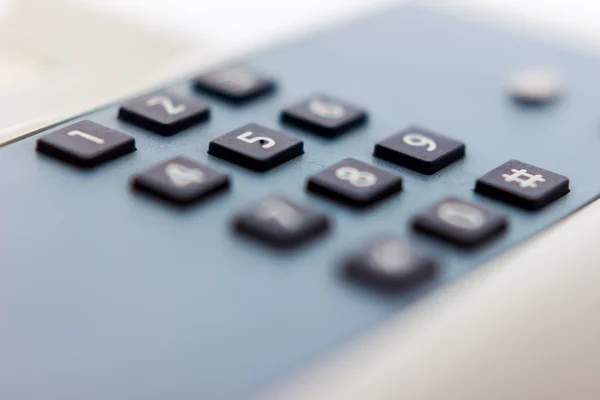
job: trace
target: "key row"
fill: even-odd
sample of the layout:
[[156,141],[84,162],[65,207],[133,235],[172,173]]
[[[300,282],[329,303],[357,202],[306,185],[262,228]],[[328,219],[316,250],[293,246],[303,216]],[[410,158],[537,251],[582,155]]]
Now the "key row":
[[[344,272],[347,277],[382,290],[394,292],[412,288],[429,280],[435,276],[439,264],[416,247],[401,239],[393,237],[382,237],[347,258],[343,264]],[[236,231],[249,237],[276,247],[294,247],[326,233],[330,227],[330,220],[325,214],[297,204],[281,196],[270,196],[259,201],[237,215],[233,221],[233,226]],[[415,230],[463,247],[470,247],[483,244],[499,235],[507,229],[508,221],[505,216],[457,198],[447,198],[413,218],[412,225]]]
[[[208,119],[210,115],[210,105],[197,99],[176,94],[169,91],[160,91],[133,99],[122,104],[119,110],[119,118],[143,128],[165,136],[170,136]],[[341,100],[322,94],[316,94],[303,101],[285,109],[281,114],[282,120],[325,136],[333,137],[345,132],[367,121],[367,114],[365,110]],[[239,68],[225,70],[203,76],[195,81],[194,88],[237,102],[246,101],[271,91],[275,86],[272,80],[258,76],[255,72]]]
[[[237,216],[234,223],[236,230],[274,247],[295,247],[326,232],[330,225],[329,218],[325,214],[297,204],[281,196],[270,196],[258,202]],[[416,215],[411,222],[415,230],[438,238],[442,240],[464,248],[471,248],[482,245],[495,237],[506,229],[508,225],[508,220],[504,215],[487,209],[473,203],[462,200],[455,197],[450,197]]]
[[[344,272],[347,277],[382,290],[394,292],[412,288],[433,278],[438,270],[438,263],[418,248],[401,239],[389,236],[380,238],[351,255],[343,263]],[[330,221],[327,215],[298,204],[281,196],[270,196],[257,202],[240,213],[233,220],[233,226],[236,231],[249,237],[276,247],[292,247],[306,242],[326,233],[330,227]],[[508,221],[505,216],[472,203],[451,196],[415,216],[411,222],[414,230],[463,247],[470,247],[488,242],[503,233],[508,228]]]
[[[209,153],[257,171],[266,171],[302,153],[301,148],[302,142],[288,135],[252,123],[211,142]],[[375,148],[374,155],[380,158],[424,174],[433,174],[459,160],[465,156],[465,144],[461,142],[418,127],[412,127],[378,143]],[[165,135],[171,135],[209,118],[210,110],[208,105],[200,101],[164,92],[160,92],[141,97],[125,103],[120,107],[119,118],[151,131]],[[367,117],[366,112],[341,100],[322,95],[317,95],[283,111],[283,120],[304,128],[331,136],[344,132],[365,121]],[[243,143],[260,143],[260,147],[244,147]]]
[[[438,266],[436,261],[408,242],[394,237],[381,238],[350,256],[344,263],[344,272],[348,277],[381,289],[394,291],[406,289],[424,282],[434,276]],[[257,202],[234,217],[232,225],[235,231],[257,241],[279,248],[295,247],[325,234],[330,228],[331,223],[329,217],[323,213],[298,204],[282,196],[269,196]],[[419,214],[412,221],[412,226],[417,231],[463,247],[470,247],[488,242],[507,229],[508,219],[502,215],[457,198],[448,198]]]
[[[171,136],[192,126],[207,120],[210,116],[210,106],[202,101],[179,95],[166,91],[162,91],[139,97],[122,104],[119,110],[120,119],[150,131],[166,136]],[[366,121],[367,115],[365,111],[340,100],[324,95],[315,95],[304,101],[286,109],[282,113],[282,119],[287,122],[323,135],[332,137],[348,131]]]
[[[436,262],[414,246],[403,240],[392,237],[381,238],[347,258],[343,264],[344,272],[347,277],[386,291],[398,291],[411,288],[434,277],[438,267]],[[297,246],[324,234],[330,229],[331,222],[327,215],[296,203],[281,196],[270,196],[257,202],[234,217],[232,225],[235,231],[250,238],[278,248],[287,248]],[[470,230],[470,239],[487,240],[503,231],[507,225],[507,220],[500,215],[486,211],[476,205],[452,198],[440,203],[436,208],[440,216],[435,224],[430,210],[416,217],[413,223],[415,229],[453,241],[462,241],[464,231]],[[466,215],[476,215],[465,220],[477,220],[478,226],[469,225],[455,213],[447,211],[453,207]],[[482,219],[488,221],[483,224]]]
[[[475,192],[528,209],[540,209],[569,192],[569,178],[553,172],[515,160],[511,160],[478,179],[475,188]],[[347,158],[325,169],[308,179],[307,187],[309,191],[327,196],[353,206],[367,207],[402,190],[402,178],[394,173],[355,159]],[[80,166],[90,167],[136,150],[134,138],[91,121],[83,120],[45,135],[37,143],[37,151]],[[303,142],[295,137],[255,124],[250,124],[210,141],[208,153],[216,157],[259,171],[271,169],[304,153]],[[427,145],[425,141],[419,139],[421,150],[417,155],[435,162],[437,167],[464,152],[464,148],[444,141],[436,136],[437,142]],[[401,146],[407,142],[417,143],[413,133],[403,133],[378,143],[375,147],[375,156],[383,150],[394,148],[398,151],[388,157],[400,162],[397,157],[414,162],[408,155],[413,148],[410,143],[406,149]],[[443,162],[431,157],[428,150],[431,146],[443,146],[448,150]],[[179,187],[163,172],[165,192],[171,193]],[[198,166],[200,172],[207,168]],[[173,163],[186,167],[185,163]],[[158,167],[165,169],[167,165]],[[175,198],[171,200],[182,202]]]

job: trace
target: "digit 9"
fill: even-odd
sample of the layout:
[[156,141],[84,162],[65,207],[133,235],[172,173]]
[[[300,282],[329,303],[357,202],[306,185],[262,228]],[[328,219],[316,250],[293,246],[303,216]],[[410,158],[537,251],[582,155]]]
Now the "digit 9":
[[434,140],[423,135],[418,133],[409,133],[403,137],[403,141],[408,145],[414,147],[425,147],[428,152],[431,152],[437,149],[437,145]]

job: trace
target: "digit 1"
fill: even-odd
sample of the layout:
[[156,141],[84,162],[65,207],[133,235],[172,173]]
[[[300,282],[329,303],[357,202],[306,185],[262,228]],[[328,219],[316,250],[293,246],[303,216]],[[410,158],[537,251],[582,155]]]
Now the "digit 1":
[[89,141],[93,142],[97,144],[103,144],[105,143],[104,139],[100,138],[84,132],[77,130],[72,131],[68,132],[68,136],[72,137],[77,136],[81,137]]

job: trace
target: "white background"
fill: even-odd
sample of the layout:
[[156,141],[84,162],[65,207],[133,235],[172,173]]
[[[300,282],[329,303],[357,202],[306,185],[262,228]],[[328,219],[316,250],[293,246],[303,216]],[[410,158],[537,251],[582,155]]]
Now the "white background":
[[[406,2],[411,0],[61,0],[82,4],[111,14],[123,19],[192,43],[200,43],[237,48],[266,44],[271,41],[321,26],[325,26],[333,21],[351,17],[394,3]],[[529,25],[545,28],[545,32],[560,37],[574,38],[588,47],[593,46],[600,50],[600,0],[432,0],[462,12],[483,14],[497,18],[519,21],[521,26],[530,27]],[[0,19],[8,4],[26,1],[30,3],[43,2],[47,0],[0,0]]]
[[[202,41],[220,45],[241,47],[263,43],[286,35],[300,33],[305,29],[327,24],[334,20],[352,17],[388,4],[403,2],[402,0],[73,0],[104,9],[121,17],[142,23],[191,41]],[[532,22],[559,36],[563,35],[576,37],[593,45],[596,40],[600,43],[600,0],[437,0],[437,2],[467,12],[488,14],[494,17],[515,18],[527,25]]]

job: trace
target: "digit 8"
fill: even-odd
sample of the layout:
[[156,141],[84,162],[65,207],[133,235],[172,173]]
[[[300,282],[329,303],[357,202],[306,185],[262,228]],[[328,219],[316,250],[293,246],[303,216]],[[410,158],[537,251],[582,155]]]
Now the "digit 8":
[[335,175],[338,179],[349,182],[352,185],[359,188],[366,188],[374,186],[377,182],[377,176],[371,172],[365,171],[361,171],[353,167],[340,167],[335,171]]

